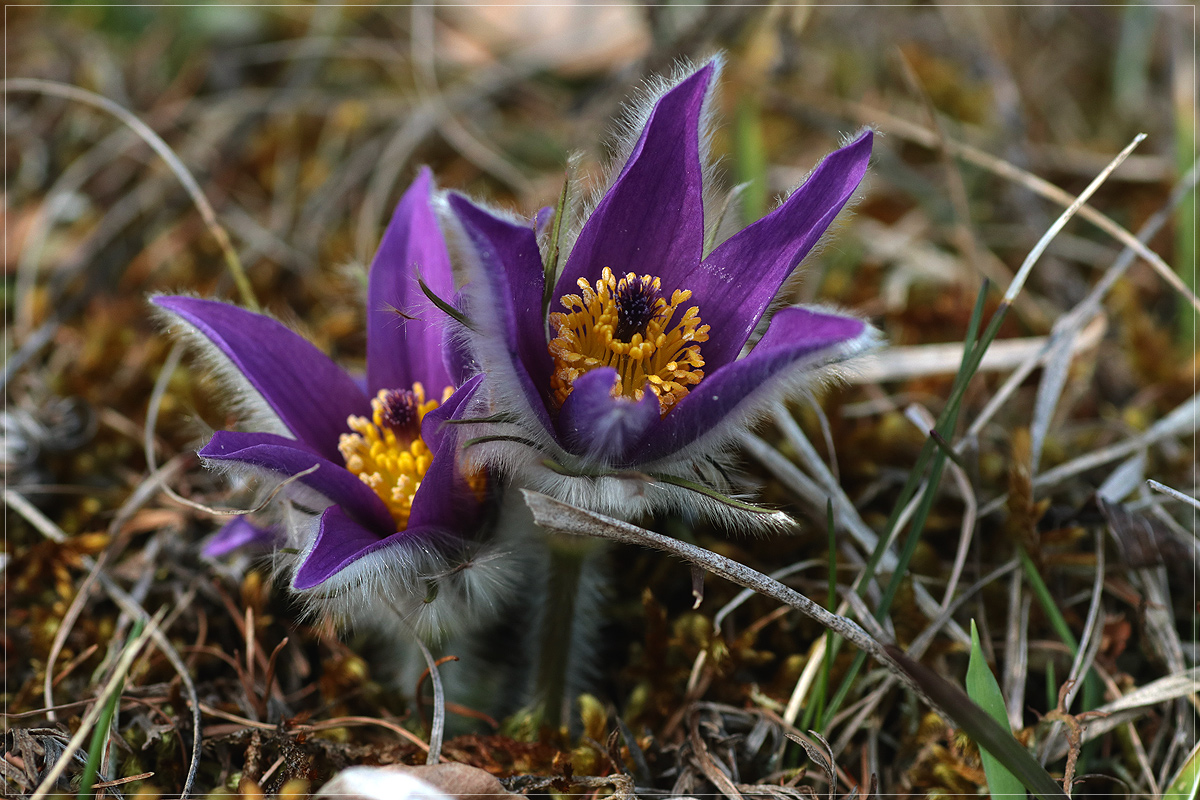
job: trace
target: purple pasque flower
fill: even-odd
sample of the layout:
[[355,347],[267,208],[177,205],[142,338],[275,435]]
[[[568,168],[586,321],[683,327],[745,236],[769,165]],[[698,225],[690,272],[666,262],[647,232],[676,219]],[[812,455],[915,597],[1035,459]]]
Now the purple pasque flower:
[[367,363],[365,383],[346,373],[312,344],[273,319],[225,303],[183,296],[159,296],[151,299],[208,354],[239,400],[244,431],[218,431],[198,453],[209,467],[288,477],[312,470],[287,487],[277,527],[283,540],[281,560],[293,589],[321,609],[350,622],[390,616],[379,604],[391,607],[427,633],[438,633],[456,618],[472,614],[471,604],[490,601],[488,570],[462,569],[464,563],[477,563],[482,544],[478,539],[483,474],[460,468],[455,426],[444,424],[462,417],[482,377],[462,381],[446,342],[441,313],[426,298],[418,283],[418,270],[432,293],[451,295],[454,289],[449,256],[431,204],[434,191],[430,173],[425,169],[400,200],[369,271],[367,298]]
[[[662,506],[722,513],[730,505],[714,499],[712,489],[725,489],[723,462],[737,438],[778,397],[832,375],[832,367],[873,345],[878,335],[862,320],[824,308],[784,307],[767,316],[782,286],[855,192],[867,168],[873,140],[870,130],[827,157],[775,211],[723,241],[713,242],[721,222],[709,195],[707,149],[710,95],[720,64],[711,62],[661,90],[627,126],[632,133],[605,188],[590,209],[560,223],[567,232],[558,242],[537,239],[534,226],[484,209],[459,195],[448,195],[448,208],[468,246],[472,283],[465,290],[471,329],[466,335],[470,351],[488,379],[484,386],[493,414],[506,414],[508,422],[476,437],[477,461],[499,465],[536,489],[601,512],[629,517]],[[565,259],[560,272],[553,262],[560,252]]]

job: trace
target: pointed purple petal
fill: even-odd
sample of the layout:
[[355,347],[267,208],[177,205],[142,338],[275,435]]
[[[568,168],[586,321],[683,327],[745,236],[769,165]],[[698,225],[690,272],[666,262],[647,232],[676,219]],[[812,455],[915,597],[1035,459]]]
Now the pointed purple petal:
[[202,458],[217,461],[234,461],[276,472],[284,476],[292,476],[318,464],[316,471],[298,480],[319,492],[336,504],[343,506],[346,512],[372,529],[387,534],[395,531],[395,525],[386,506],[370,487],[340,464],[327,460],[298,442],[271,434],[218,431],[198,453]]
[[[385,537],[380,537],[351,518],[337,505],[330,507],[323,512],[314,546],[294,575],[292,588],[299,590],[314,588],[358,560],[389,548],[415,545],[419,540],[436,538],[440,533],[435,530],[410,527]],[[387,568],[386,562],[380,565],[381,571]]]
[[293,586],[297,591],[315,587],[351,563],[382,544],[382,537],[354,521],[338,505],[332,505],[323,512],[317,537],[312,550],[297,570],[293,579]]
[[480,502],[462,474],[460,460],[462,455],[454,426],[443,425],[447,419],[461,419],[484,376],[478,375],[463,386],[443,405],[426,415],[422,422],[422,438],[433,453],[433,460],[414,496],[408,523],[410,528],[424,528],[452,531],[467,529],[478,512]]
[[632,454],[631,450],[660,418],[660,404],[654,392],[646,391],[641,401],[612,396],[612,389],[618,377],[616,370],[609,368],[602,368],[589,371],[575,380],[572,391],[562,406],[557,422],[564,442],[570,451],[598,462],[616,466],[627,464]]
[[293,586],[297,591],[315,587],[351,563],[383,545],[384,538],[359,524],[336,505],[332,505],[323,512],[318,533],[313,548],[294,574]]
[[667,295],[679,286],[678,279],[694,270],[702,256],[704,232],[702,185],[703,171],[699,150],[699,121],[715,68],[710,63],[674,87],[657,102],[623,169],[582,228],[556,286],[552,306],[557,309],[557,298],[576,292],[580,277],[594,283],[606,266],[619,276],[630,272],[659,276]]
[[870,336],[869,329],[862,321],[855,318],[800,308],[785,308],[776,313],[765,335],[746,357],[728,364],[706,377],[685,396],[644,441],[638,451],[639,461],[648,462],[667,457],[718,429],[730,418],[742,418],[762,396],[762,392],[795,377],[798,368],[819,366],[859,349],[864,338]]
[[707,370],[714,370],[735,359],[785,280],[814,245],[855,191],[867,169],[872,145],[872,133],[868,130],[853,143],[830,154],[799,189],[795,191],[781,207],[727,240],[711,254],[694,274],[685,278],[680,287],[693,290],[692,302],[699,306],[701,319],[711,326],[710,340],[700,348]]
[[485,376],[481,374],[471,378],[460,387],[440,406],[426,414],[421,423],[421,438],[432,452],[436,452],[440,449],[443,439],[451,430],[452,426],[445,426],[446,421],[453,419],[460,419]]
[[238,549],[249,548],[256,550],[270,549],[280,538],[279,532],[276,528],[259,526],[252,523],[244,516],[238,516],[227,523],[205,542],[200,553],[207,558],[220,558]]
[[483,281],[486,293],[477,291],[476,305],[488,304],[488,308],[469,308],[468,313],[476,317],[494,319],[494,330],[485,330],[485,334],[503,339],[513,374],[532,411],[549,431],[554,432],[546,406],[551,366],[545,331],[542,298],[544,283],[543,265],[532,228],[503,220],[474,205],[463,196],[450,195],[450,204],[474,246],[479,262],[474,281]]
[[330,460],[340,459],[337,449],[338,436],[345,431],[348,415],[369,413],[368,400],[350,377],[313,345],[275,320],[220,302],[180,296],[160,296],[151,299],[154,304],[177,315],[200,332],[225,354],[276,413],[285,426],[300,440]]
[[431,394],[439,394],[444,387],[452,384],[443,362],[442,341],[445,317],[427,298],[418,284],[418,274],[434,294],[449,301],[454,295],[453,277],[447,247],[430,202],[433,185],[431,172],[425,167],[401,198],[386,230],[369,272],[367,304],[367,363],[368,385],[372,395],[381,389],[408,389],[416,381],[422,382]]

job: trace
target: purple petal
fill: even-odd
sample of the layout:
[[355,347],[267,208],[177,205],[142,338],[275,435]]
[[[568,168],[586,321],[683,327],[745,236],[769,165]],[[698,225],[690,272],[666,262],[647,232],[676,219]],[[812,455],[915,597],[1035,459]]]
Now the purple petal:
[[659,276],[667,295],[679,286],[678,278],[693,271],[701,261],[704,233],[702,185],[703,170],[699,152],[699,120],[715,69],[710,63],[674,87],[657,102],[623,169],[587,221],[577,239],[553,294],[556,299],[576,291],[580,277],[594,283],[606,266],[619,276],[629,272]]
[[346,515],[343,509],[336,505],[330,507],[323,512],[318,533],[313,548],[297,570],[293,579],[293,587],[298,590],[310,589],[317,586],[361,558],[388,548],[399,547],[415,543],[422,538],[436,536],[439,532],[431,529],[410,527],[382,538]]
[[776,313],[766,333],[746,357],[726,365],[706,377],[690,391],[646,438],[639,449],[639,461],[646,462],[661,459],[685,447],[721,426],[728,417],[749,409],[758,398],[758,391],[778,384],[773,378],[784,380],[794,377],[798,367],[815,367],[841,355],[858,339],[869,333],[866,324],[856,318],[799,308],[785,308]]
[[194,327],[223,352],[270,406],[292,434],[326,458],[333,460],[340,458],[337,448],[338,436],[345,431],[348,415],[369,413],[368,400],[352,379],[313,345],[275,320],[220,302],[180,296],[160,296],[151,299],[154,304],[177,315]]
[[[514,376],[531,409],[548,431],[553,431],[545,399],[549,386],[551,361],[547,346],[542,305],[544,278],[543,265],[532,228],[503,220],[477,207],[464,197],[451,194],[450,205],[474,245],[480,263],[475,280],[484,281],[483,292],[468,311],[473,317],[495,316],[495,330],[485,332],[504,340]],[[487,308],[474,307],[487,303]]]
[[444,425],[448,420],[461,418],[469,403],[484,377],[480,373],[468,380],[437,408],[426,414],[421,423],[421,438],[432,452],[436,452],[440,449],[443,439],[453,426]]
[[683,279],[679,287],[691,289],[703,321],[711,326],[710,340],[700,348],[708,371],[714,370],[735,359],[785,280],[814,245],[854,192],[866,171],[871,153],[872,133],[868,130],[853,143],[828,155],[806,182],[778,209],[730,238],[709,255],[694,274]]
[[264,527],[253,524],[244,516],[237,516],[215,533],[203,546],[201,552],[207,558],[220,558],[238,549],[249,548],[256,550],[270,549],[280,538],[278,530],[273,527]]
[[319,492],[336,504],[343,506],[346,512],[371,529],[387,534],[395,531],[395,525],[386,506],[370,487],[341,465],[327,460],[298,442],[271,434],[218,431],[198,454],[203,458],[218,461],[236,461],[289,476],[300,473],[316,464],[320,468],[298,480]]
[[455,294],[448,250],[430,202],[433,184],[431,172],[425,167],[399,201],[370,268],[367,301],[367,375],[371,395],[382,389],[405,389],[420,380],[432,395],[453,384],[444,364],[442,347],[445,316],[428,299],[419,287],[418,274],[436,296],[449,300]]
[[352,518],[339,506],[333,504],[323,512],[314,546],[294,575],[293,586],[296,590],[310,589],[320,584],[355,561],[372,552],[410,537],[407,530],[384,537],[361,525]]
[[461,452],[454,426],[444,426],[447,419],[460,419],[468,407],[469,401],[483,379],[481,374],[465,384],[443,405],[426,415],[422,422],[422,438],[433,453],[433,459],[413,498],[408,524],[410,528],[425,528],[446,531],[466,530],[478,511],[479,501],[461,473],[459,462]]
[[612,397],[612,390],[618,375],[615,369],[602,368],[589,371],[575,380],[572,391],[560,410],[558,425],[563,440],[570,451],[596,461],[613,465],[628,464],[631,449],[660,418],[660,403],[652,391],[646,391],[640,402],[624,397]]

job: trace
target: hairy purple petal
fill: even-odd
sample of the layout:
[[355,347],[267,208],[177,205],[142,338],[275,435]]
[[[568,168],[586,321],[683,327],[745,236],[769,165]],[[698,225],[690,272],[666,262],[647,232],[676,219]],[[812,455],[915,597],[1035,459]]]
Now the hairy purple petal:
[[235,461],[288,476],[294,475],[318,464],[316,471],[298,480],[345,508],[346,512],[371,529],[386,535],[395,530],[395,525],[386,506],[370,487],[342,466],[324,458],[301,443],[271,434],[224,431],[218,431],[198,454],[204,459],[216,461]]
[[222,302],[179,296],[161,296],[151,299],[154,304],[179,316],[210,340],[248,380],[296,438],[326,458],[333,460],[340,458],[337,448],[338,438],[345,431],[348,415],[369,413],[369,401],[352,379],[311,343],[273,319]]
[[597,368],[586,373],[575,380],[572,391],[563,405],[558,418],[558,425],[561,436],[569,451],[609,465],[624,465],[631,460],[633,447],[660,418],[660,406],[657,396],[648,390],[639,402],[625,397],[612,397],[612,389],[618,377],[616,370],[609,368]]
[[349,516],[338,505],[332,505],[323,512],[317,537],[312,550],[297,570],[293,578],[293,587],[298,590],[310,589],[320,584],[357,559],[382,546],[384,539],[376,533],[362,526]]
[[555,299],[576,292],[579,277],[594,283],[606,266],[619,276],[629,272],[660,276],[667,293],[680,286],[677,279],[691,272],[701,261],[704,233],[702,184],[703,172],[699,151],[699,123],[704,103],[715,69],[710,63],[670,90],[658,101],[619,176],[583,226],[553,293]]
[[455,293],[449,254],[435,214],[430,204],[433,185],[431,172],[425,167],[401,198],[386,230],[369,272],[367,303],[367,372],[369,389],[372,394],[381,389],[406,389],[419,380],[434,395],[452,383],[444,364],[442,340],[445,321],[443,313],[430,303],[418,284],[418,274],[434,294],[449,301]]
[[732,415],[746,410],[757,399],[754,395],[774,378],[785,378],[798,367],[814,367],[840,355],[859,338],[868,334],[867,325],[856,318],[799,308],[785,308],[776,313],[766,333],[755,347],[746,357],[728,364],[709,375],[690,391],[646,438],[639,449],[639,459],[646,462],[666,457],[719,428]]
[[257,550],[269,549],[281,538],[278,530],[272,526],[260,526],[251,522],[244,516],[237,516],[227,523],[205,542],[200,553],[207,558],[220,558],[239,549],[246,548]]
[[701,350],[708,370],[715,369],[735,359],[785,280],[814,245],[855,191],[868,168],[873,135],[868,131],[851,144],[828,155],[806,182],[772,213],[733,236],[721,245],[690,275],[681,278],[679,286],[693,290],[692,302],[699,306],[701,318],[711,326],[712,334]]
[[548,431],[553,431],[546,405],[551,366],[544,326],[542,303],[544,275],[540,254],[532,228],[503,220],[474,205],[463,196],[450,195],[450,204],[474,246],[480,263],[475,280],[485,280],[486,293],[475,300],[492,304],[488,309],[467,309],[475,318],[494,315],[499,329],[485,332],[503,338],[513,370],[530,407]]
[[389,547],[399,546],[434,532],[427,529],[420,529],[410,525],[406,530],[381,537],[370,529],[362,526],[340,507],[334,504],[323,512],[317,537],[310,553],[297,570],[293,579],[293,587],[298,590],[310,589],[317,586],[358,560],[371,554]]
[[446,421],[461,419],[475,393],[485,377],[480,374],[468,380],[453,393],[446,401],[425,415],[421,423],[421,437],[430,451],[436,453],[441,449],[444,439],[448,439],[453,447],[455,437],[452,425],[446,425]]
[[413,499],[408,525],[412,528],[427,528],[449,531],[466,529],[476,514],[480,503],[461,473],[459,461],[461,454],[455,425],[444,425],[447,420],[460,419],[469,406],[469,401],[483,379],[481,374],[465,384],[443,405],[426,415],[422,422],[422,438],[432,452],[433,459]]

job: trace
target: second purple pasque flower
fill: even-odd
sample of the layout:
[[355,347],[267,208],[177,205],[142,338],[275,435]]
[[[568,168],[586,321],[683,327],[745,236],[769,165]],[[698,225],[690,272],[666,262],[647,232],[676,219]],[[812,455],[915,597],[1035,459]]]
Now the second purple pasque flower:
[[[347,623],[395,625],[394,611],[422,633],[435,636],[462,625],[490,607],[503,580],[494,568],[483,566],[483,473],[462,467],[454,421],[463,416],[483,377],[465,375],[447,340],[443,316],[423,295],[418,274],[432,292],[450,295],[455,291],[449,256],[432,204],[434,192],[430,173],[424,170],[399,202],[368,273],[366,376],[352,376],[303,338],[272,318],[220,302],[184,296],[159,296],[151,299],[205,352],[236,398],[243,430],[217,431],[198,454],[211,467],[276,477],[299,476],[276,505],[273,529],[279,536],[278,560],[294,591],[314,609]],[[228,544],[257,532],[240,519],[225,529]]]
[[833,375],[833,367],[872,346],[878,335],[860,319],[825,308],[785,307],[767,316],[782,286],[855,192],[868,166],[873,139],[869,130],[827,157],[774,212],[722,241],[715,241],[720,222],[709,189],[707,143],[711,95],[719,64],[711,62],[664,89],[627,126],[633,132],[604,191],[589,209],[562,222],[564,235],[554,242],[550,224],[533,225],[481,207],[460,195],[449,195],[449,211],[467,242],[472,285],[467,287],[468,348],[484,373],[489,413],[499,420],[475,438],[475,458],[513,473],[519,482],[587,508],[627,518],[658,507],[724,512],[733,506],[714,497],[727,488],[724,465],[734,442],[778,397]]

